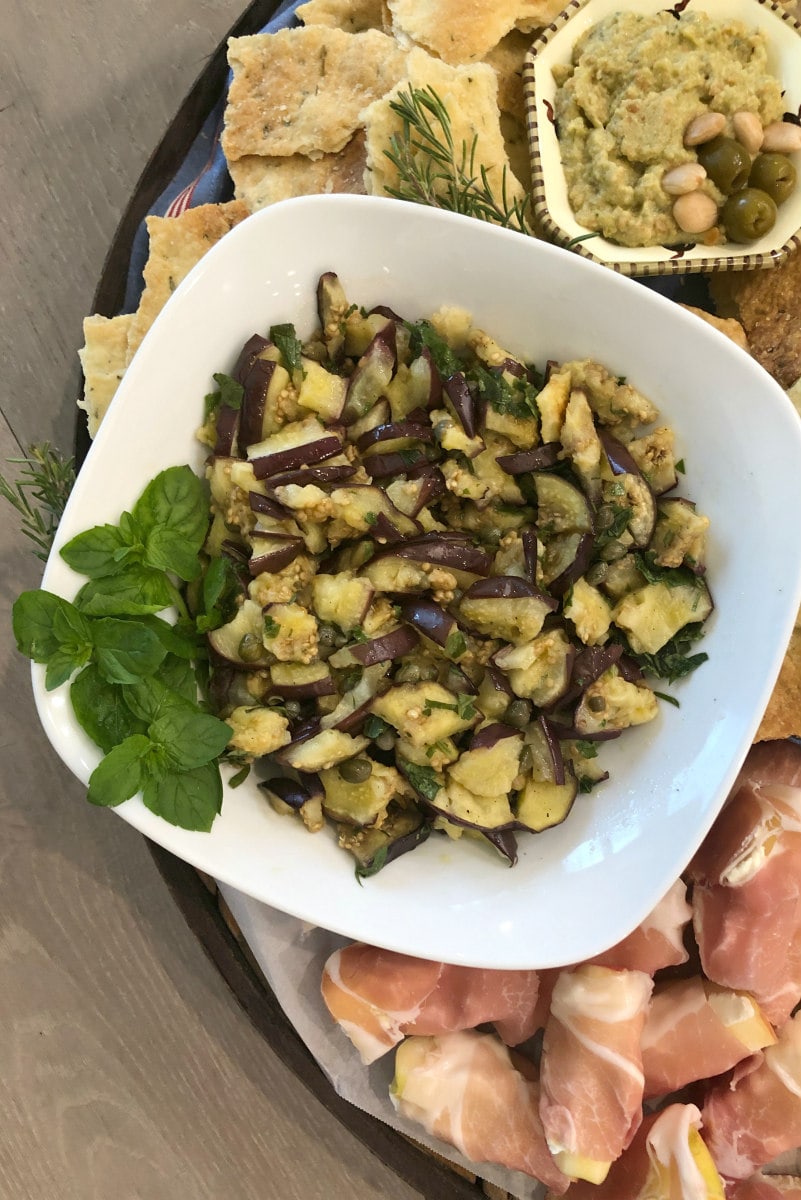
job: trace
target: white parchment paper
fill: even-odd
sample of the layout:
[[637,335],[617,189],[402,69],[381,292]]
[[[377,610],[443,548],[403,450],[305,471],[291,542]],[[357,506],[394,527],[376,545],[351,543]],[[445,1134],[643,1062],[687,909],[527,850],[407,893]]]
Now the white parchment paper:
[[485,1164],[481,1166],[469,1161],[451,1147],[428,1136],[422,1127],[398,1115],[389,1099],[389,1086],[394,1073],[394,1052],[390,1052],[368,1068],[363,1065],[355,1048],[333,1021],[322,1000],[320,986],[323,966],[330,953],[347,943],[347,939],[318,928],[308,926],[221,883],[220,890],[263,973],[290,1022],[342,1098],[451,1161],[506,1190],[517,1200],[545,1200],[545,1188],[524,1174]]

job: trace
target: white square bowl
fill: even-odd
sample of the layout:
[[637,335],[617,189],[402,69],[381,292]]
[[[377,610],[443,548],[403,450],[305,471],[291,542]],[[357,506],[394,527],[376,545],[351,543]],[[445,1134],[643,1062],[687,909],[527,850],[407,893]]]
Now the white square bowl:
[[[585,257],[629,276],[649,276],[768,269],[778,264],[801,243],[801,151],[791,155],[800,180],[793,194],[779,207],[776,224],[768,234],[744,247],[730,242],[714,248],[698,243],[679,248],[660,246],[629,247],[618,245],[578,223],[570,205],[554,118],[556,87],[552,68],[570,63],[574,44],[583,33],[613,12],[626,11],[649,14],[666,10],[665,0],[573,0],[534,41],[525,61],[523,74],[532,172],[532,206],[545,236]],[[706,13],[712,19],[734,18],[765,34],[769,44],[769,68],[784,87],[785,112],[801,115],[801,28],[785,10],[771,0],[680,0],[675,10]]]
[[[223,808],[210,833],[189,832],[166,824],[136,797],[119,806],[118,814],[152,840],[211,875],[275,907],[348,936],[432,959],[494,967],[544,967],[584,959],[619,940],[645,916],[680,873],[714,820],[747,751],[779,670],[801,595],[801,422],[784,393],[751,358],[696,317],[635,283],[556,247],[467,218],[391,200],[346,196],[315,196],[275,204],[244,221],[207,254],[172,296],[133,360],[80,472],[47,565],[43,587],[71,599],[82,581],[61,560],[57,548],[79,532],[98,523],[115,522],[159,470],[186,462],[200,470],[205,451],[194,438],[213,373],[230,370],[240,347],[252,333],[289,320],[306,336],[316,322],[315,286],[322,271],[337,271],[351,300],[369,307],[383,303],[412,320],[429,315],[443,304],[461,305],[514,352],[536,362],[594,357],[649,395],[678,434],[678,454],[686,459],[688,493],[711,519],[709,579],[717,607],[703,645],[710,659],[696,674],[670,688],[682,705],[602,749],[611,780],[577,802],[564,824],[535,836],[519,836],[519,864],[511,870],[483,846],[437,835],[360,886],[331,829],[311,836],[297,819],[275,815],[253,781],[225,791]],[[36,701],[46,733],[74,775],[86,782],[101,755],[73,718],[66,686],[47,693],[42,667],[32,669]]]

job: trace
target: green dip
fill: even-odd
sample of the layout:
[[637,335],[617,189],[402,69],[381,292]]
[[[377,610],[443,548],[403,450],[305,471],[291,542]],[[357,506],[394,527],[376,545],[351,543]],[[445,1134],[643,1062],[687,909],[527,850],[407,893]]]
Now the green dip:
[[[557,86],[555,114],[570,204],[578,221],[622,246],[675,245],[689,240],[670,215],[675,198],[663,191],[660,180],[669,167],[696,160],[696,151],[683,146],[684,129],[693,118],[710,110],[730,117],[739,110],[756,113],[764,125],[782,117],[781,85],[768,71],[766,37],[736,20],[714,20],[702,13],[690,12],[677,19],[666,10],[654,14],[614,13],[588,30],[574,45],[571,64],[553,68]],[[723,197],[708,179],[701,187],[721,205]]]

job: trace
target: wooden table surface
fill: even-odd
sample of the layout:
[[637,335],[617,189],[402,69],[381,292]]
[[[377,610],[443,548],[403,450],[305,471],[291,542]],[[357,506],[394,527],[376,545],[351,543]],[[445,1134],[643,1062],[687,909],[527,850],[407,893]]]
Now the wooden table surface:
[[[28,663],[15,651],[8,613],[16,594],[39,583],[40,569],[10,507],[0,498],[0,666],[3,689],[0,784],[0,1200],[368,1200],[412,1200],[416,1193],[359,1144],[283,1066],[251,1025],[176,910],[141,838],[111,811],[93,810],[47,743],[38,725],[30,690]],[[79,381],[77,349],[108,244],[145,161],[204,61],[244,7],[244,0],[0,0],[0,471],[19,450],[44,439],[70,451]]]

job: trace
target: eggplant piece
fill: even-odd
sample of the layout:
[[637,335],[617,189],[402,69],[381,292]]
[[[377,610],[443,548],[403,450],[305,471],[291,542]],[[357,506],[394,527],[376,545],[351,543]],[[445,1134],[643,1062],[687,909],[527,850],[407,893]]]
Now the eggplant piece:
[[540,633],[546,616],[558,609],[557,601],[534,588],[528,581],[512,576],[498,576],[480,580],[470,586],[460,600],[459,611],[466,624],[481,634],[517,644],[530,641]]
[[469,751],[493,748],[500,740],[521,735],[521,731],[513,726],[500,722],[492,722],[481,727],[473,736],[470,742]]
[[503,470],[511,475],[515,475],[538,471],[543,471],[556,465],[559,460],[561,445],[557,442],[549,442],[528,450],[523,450],[510,454],[498,456],[496,460]]
[[469,749],[461,754],[456,762],[447,768],[448,788],[454,781],[481,797],[507,797],[520,770],[519,764],[523,741],[521,732],[506,726],[496,724],[486,727],[489,732],[484,740],[479,740],[485,729],[474,736]]
[[455,618],[433,600],[415,597],[401,600],[399,604],[401,615],[405,621],[416,629],[432,642],[444,649],[447,647],[449,638],[458,627]]
[[475,438],[477,434],[477,417],[475,400],[463,372],[459,371],[443,381],[443,391],[462,427],[469,438]]
[[585,578],[581,577],[575,581],[563,606],[563,615],[572,623],[576,636],[584,645],[593,646],[602,644],[607,640],[612,619],[612,607],[609,601],[601,591],[589,584]]
[[362,672],[361,677],[356,685],[344,694],[336,707],[320,719],[320,730],[334,729],[349,730],[359,726],[367,717],[377,699],[388,686],[387,676],[390,668],[386,662],[369,665]]
[[559,534],[570,533],[592,533],[594,529],[592,510],[583,492],[561,476],[545,472],[536,472],[533,477],[538,501],[537,529],[541,540],[547,541]]
[[544,443],[559,441],[564,421],[571,390],[571,374],[569,370],[561,370],[557,363],[548,371],[545,385],[538,394],[537,402],[541,423],[541,436]]
[[491,720],[504,714],[515,695],[507,678],[501,670],[490,663],[484,668],[484,674],[479,687],[477,699],[477,705],[486,718]]
[[297,399],[300,406],[317,414],[322,421],[327,424],[339,421],[345,405],[348,388],[348,383],[346,379],[325,369],[325,367],[306,356],[301,356],[302,378]]
[[294,484],[303,486],[308,483],[322,484],[329,483],[340,483],[349,478],[356,472],[356,467],[348,461],[340,462],[326,461],[320,464],[307,466],[270,476],[270,487],[275,488]]
[[428,535],[407,540],[400,545],[391,547],[389,552],[399,557],[478,575],[487,576],[492,568],[492,558],[487,552],[474,545],[467,536],[455,533],[450,536],[443,534]]
[[663,582],[652,583],[627,594],[614,608],[612,615],[615,624],[624,631],[634,654],[656,654],[681,629],[688,625],[703,622],[713,610],[713,603],[707,585],[699,578],[695,583],[680,583],[672,587]]
[[416,467],[426,466],[430,460],[422,448],[412,447],[408,449],[390,453],[377,453],[362,460],[362,466],[372,480],[392,478],[406,474],[412,469]]
[[218,457],[234,456],[237,446],[240,419],[240,410],[222,404],[217,411],[215,422],[215,436],[214,455]]
[[541,715],[528,726],[525,732],[524,740],[528,750],[528,756],[531,760],[530,775],[533,780],[561,785],[565,782],[565,765],[559,738],[558,728],[547,718]]
[[301,699],[332,695],[338,692],[327,663],[321,662],[306,664],[291,662],[277,662],[271,665],[270,674],[272,687],[277,694],[286,699]]
[[386,492],[395,507],[408,516],[416,518],[422,509],[446,493],[445,481],[440,471],[435,466],[426,464],[418,477],[398,480],[387,486]]
[[321,771],[320,776],[324,791],[323,808],[327,816],[336,821],[359,827],[371,826],[377,823],[382,824],[390,802],[397,792],[400,781],[396,769],[364,757],[361,762],[367,764],[363,770],[370,772],[362,782],[352,782],[336,767]]
[[407,421],[393,422],[375,427],[361,434],[356,441],[357,450],[363,453],[378,444],[401,442],[402,446],[397,447],[393,445],[389,449],[403,448],[413,441],[433,442],[433,432],[430,426]]
[[264,439],[281,428],[281,422],[277,415],[277,400],[289,383],[289,374],[281,364],[269,358],[256,358],[243,383],[244,393],[242,402],[239,441],[243,449]]
[[515,818],[506,793],[494,792],[488,795],[480,795],[453,779],[449,778],[445,787],[439,790],[433,800],[428,801],[431,810],[451,823],[455,825],[484,832],[494,830],[514,828]]
[[614,483],[603,485],[604,500],[615,507],[629,507],[632,511],[626,528],[637,548],[644,548],[649,544],[655,528],[657,513],[655,496],[626,447],[605,430],[601,429],[599,434],[604,451],[614,476]]
[[567,817],[572,808],[578,792],[578,781],[572,771],[562,784],[538,781],[529,778],[518,794],[514,808],[518,828],[535,833],[538,833],[562,823]]
[[262,669],[268,665],[272,658],[263,642],[264,622],[262,608],[251,599],[246,599],[238,610],[233,620],[209,632],[207,638],[210,647],[217,656],[240,670],[253,670]]
[[288,534],[265,532],[254,529],[250,535],[252,551],[248,564],[249,573],[254,577],[266,572],[277,573],[293,562],[305,547],[303,538]]
[[349,653],[355,661],[365,667],[396,660],[413,651],[418,646],[418,637],[414,630],[405,625],[364,642],[358,643],[348,648]]
[[423,347],[419,356],[407,364],[401,363],[386,390],[393,421],[405,420],[417,409],[425,411],[438,407],[441,402],[442,392],[442,382],[438,370],[434,364],[428,347]]
[[259,357],[272,343],[261,335],[255,334],[244,343],[231,377],[244,386],[249,372]]
[[696,513],[694,502],[681,498],[660,500],[657,506],[657,519],[649,549],[658,565],[671,568],[685,566],[700,576],[705,571],[706,535],[710,524],[709,519]]
[[618,642],[602,646],[587,647],[578,652],[574,659],[569,689],[563,698],[565,704],[574,703],[586,688],[612,666],[618,664],[623,653],[623,648]]
[[335,507],[337,516],[358,533],[370,532],[374,534],[378,517],[381,512],[402,536],[413,538],[420,533],[421,528],[417,521],[403,513],[394,506],[384,490],[375,485],[355,484],[348,487],[335,489],[331,494],[331,499]]
[[541,633],[525,644],[514,647],[506,647],[496,655],[497,666],[508,674],[510,684],[517,697],[530,700],[539,708],[550,708],[560,702],[568,691],[576,651],[564,630],[558,627]]
[[674,431],[666,426],[662,426],[628,443],[627,448],[639,471],[644,477],[656,496],[660,496],[674,488],[679,483],[674,454]]
[[276,753],[276,759],[302,773],[316,774],[360,753],[369,743],[365,737],[353,737],[342,729],[327,728],[294,741]]
[[272,518],[280,523],[292,519],[292,515],[277,499],[255,492],[250,492],[248,497],[251,510],[259,516]]
[[360,359],[354,372],[349,381],[346,400],[342,413],[342,421],[349,426],[366,414],[386,391],[396,367],[397,359],[397,348],[394,322],[390,322],[376,334]]
[[258,784],[259,788],[269,795],[276,797],[282,804],[295,811],[300,810],[312,797],[313,793],[310,789],[310,785],[287,777],[276,777]]
[[248,685],[254,676],[236,667],[230,662],[221,659],[210,650],[211,667],[208,684],[208,697],[212,712],[223,719],[236,708],[257,703],[260,698]]
[[461,717],[456,696],[434,680],[419,683],[395,685],[373,702],[372,711],[396,729],[404,739],[416,749],[423,749],[473,726],[479,719],[478,712],[469,717]]
[[574,720],[576,735],[580,738],[599,731],[619,730],[648,722],[658,715],[658,703],[654,694],[647,685],[630,682],[623,678],[616,666],[612,666],[585,690],[576,709]]
[[357,863],[357,876],[362,877],[372,876],[385,866],[422,844],[430,834],[430,827],[417,807],[402,807],[391,801],[385,819],[379,827],[355,828],[351,825],[343,824],[337,827],[338,845],[353,855]]
[[347,296],[337,275],[333,272],[325,272],[319,278],[316,291],[317,310],[320,327],[330,360],[336,363],[340,362],[343,356],[345,341],[343,326],[346,313],[349,307]]
[[342,441],[338,434],[324,428],[316,417],[307,417],[300,421],[287,424],[277,433],[249,447],[247,455],[257,479],[263,479],[284,471],[319,462],[342,453]]
[[335,574],[318,573],[312,580],[312,606],[319,621],[333,623],[345,632],[360,626],[366,615],[375,594],[375,590],[369,580],[360,576],[354,576],[352,571],[343,569]]

